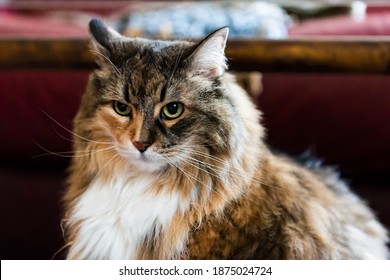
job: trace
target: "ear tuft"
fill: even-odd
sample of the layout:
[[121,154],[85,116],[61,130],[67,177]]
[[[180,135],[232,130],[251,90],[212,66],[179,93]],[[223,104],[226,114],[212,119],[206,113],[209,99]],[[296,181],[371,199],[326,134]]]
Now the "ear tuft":
[[202,41],[191,55],[190,58],[192,59],[191,66],[192,73],[196,75],[203,75],[211,79],[215,79],[222,75],[227,68],[227,64],[226,59],[224,52],[229,31],[228,27],[224,27],[219,29],[212,33],[208,36]]

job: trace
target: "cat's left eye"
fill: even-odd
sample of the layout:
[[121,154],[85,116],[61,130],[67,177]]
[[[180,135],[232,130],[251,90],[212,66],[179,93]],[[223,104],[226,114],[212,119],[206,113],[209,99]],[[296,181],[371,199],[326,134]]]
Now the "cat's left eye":
[[170,120],[180,117],[184,110],[184,106],[182,103],[176,102],[172,102],[170,103],[169,103],[162,108],[161,114],[162,118]]
[[113,103],[113,107],[116,113],[122,116],[129,116],[131,112],[131,108],[127,105],[119,101],[114,101]]

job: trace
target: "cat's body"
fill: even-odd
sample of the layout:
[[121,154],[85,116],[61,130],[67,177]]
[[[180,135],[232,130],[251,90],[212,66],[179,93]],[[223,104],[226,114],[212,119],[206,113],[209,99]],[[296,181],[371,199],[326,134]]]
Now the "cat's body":
[[245,93],[235,82],[233,77],[223,71],[226,67],[223,53],[228,29],[220,29],[198,44],[183,42],[167,42],[125,38],[109,30],[96,19],[90,25],[101,68],[92,75],[75,122],[75,156],[72,163],[68,190],[65,197],[66,209],[65,218],[69,250],[67,258],[118,259],[365,259],[383,259],[388,257],[386,232],[368,208],[331,171],[324,169],[307,169],[285,158],[272,154],[263,143],[263,130],[259,122],[260,115]]

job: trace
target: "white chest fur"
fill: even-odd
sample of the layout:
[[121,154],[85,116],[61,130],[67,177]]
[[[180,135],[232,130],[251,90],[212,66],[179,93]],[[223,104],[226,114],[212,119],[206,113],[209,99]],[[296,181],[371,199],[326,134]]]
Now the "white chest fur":
[[137,257],[137,251],[140,243],[155,230],[163,230],[170,222],[177,210],[185,210],[179,194],[162,192],[156,195],[147,190],[153,181],[153,175],[131,178],[127,176],[119,176],[106,182],[101,178],[95,179],[77,202],[69,223],[80,223],[80,229],[68,253],[68,258],[91,259],[133,259]]

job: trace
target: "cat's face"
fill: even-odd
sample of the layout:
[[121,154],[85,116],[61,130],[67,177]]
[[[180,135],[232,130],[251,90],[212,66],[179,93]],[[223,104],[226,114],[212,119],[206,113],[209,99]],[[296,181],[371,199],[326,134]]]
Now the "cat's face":
[[88,119],[93,120],[93,140],[111,144],[115,151],[133,166],[145,170],[156,171],[171,165],[179,167],[181,163],[193,164],[203,157],[211,157],[220,154],[227,154],[233,149],[231,133],[235,124],[235,109],[225,90],[222,75],[226,66],[223,53],[228,29],[222,29],[214,33],[199,44],[184,42],[167,42],[125,38],[108,30],[100,22],[91,23],[91,32],[94,37],[99,67],[92,75],[87,93],[83,100],[81,110]]

